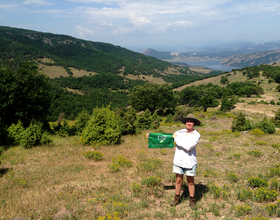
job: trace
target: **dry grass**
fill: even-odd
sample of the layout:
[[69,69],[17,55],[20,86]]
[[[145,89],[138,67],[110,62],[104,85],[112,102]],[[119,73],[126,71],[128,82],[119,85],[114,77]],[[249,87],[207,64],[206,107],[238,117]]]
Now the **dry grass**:
[[[24,149],[19,146],[11,148],[3,153],[0,158],[2,162],[1,179],[0,219],[11,219],[18,216],[30,219],[54,219],[59,211],[67,209],[78,219],[97,219],[109,213],[112,217],[116,211],[121,219],[244,219],[244,217],[236,217],[236,206],[246,204],[236,199],[236,195],[239,188],[248,188],[247,183],[248,178],[268,174],[271,167],[279,162],[280,151],[270,146],[279,142],[279,134],[266,135],[259,137],[249,133],[233,133],[228,130],[231,124],[232,118],[223,116],[214,116],[211,111],[206,113],[194,112],[203,121],[203,125],[197,129],[202,135],[200,143],[197,148],[198,160],[198,170],[196,178],[196,194],[198,198],[197,209],[191,210],[187,201],[183,202],[173,209],[169,205],[174,195],[174,176],[171,171],[174,149],[149,149],[145,133],[154,131],[144,131],[140,134],[135,136],[123,136],[121,145],[115,146],[100,146],[94,149],[90,146],[84,146],[79,143],[79,137],[61,138],[53,136],[54,145],[50,147],[38,147],[30,149]],[[111,163],[111,158],[120,155],[132,161],[133,167],[121,167],[119,172],[114,172],[106,165]],[[220,187],[227,185],[230,196],[215,198],[213,193],[207,188],[213,183]],[[162,161],[162,166],[151,171],[136,168],[149,159],[158,159]],[[162,184],[157,188],[148,188],[141,183],[142,179],[151,176],[162,178]],[[85,158],[81,152],[96,150],[104,155],[103,160],[96,162]],[[258,210],[247,216],[255,216],[261,212],[263,216],[269,217],[263,207],[266,203],[258,203],[251,199],[248,204]],[[162,124],[157,132],[173,132],[184,127],[180,124],[167,125]],[[230,182],[227,176],[228,172],[232,172],[238,176],[238,180],[235,184]],[[250,150],[256,150],[261,152],[261,157],[254,157],[246,153]],[[140,190],[132,189],[132,183],[140,185]],[[185,189],[183,196],[184,200],[188,199],[188,193]],[[262,141],[266,145],[257,145],[257,141]]]

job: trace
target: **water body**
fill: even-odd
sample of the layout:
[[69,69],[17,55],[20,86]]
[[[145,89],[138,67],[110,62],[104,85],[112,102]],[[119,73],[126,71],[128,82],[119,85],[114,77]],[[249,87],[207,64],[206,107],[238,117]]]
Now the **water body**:
[[221,64],[220,65],[221,60],[211,60],[209,61],[190,61],[184,62],[190,65],[199,66],[203,66],[208,68],[212,70],[227,71],[231,71],[233,69],[239,69],[243,67],[229,66]]

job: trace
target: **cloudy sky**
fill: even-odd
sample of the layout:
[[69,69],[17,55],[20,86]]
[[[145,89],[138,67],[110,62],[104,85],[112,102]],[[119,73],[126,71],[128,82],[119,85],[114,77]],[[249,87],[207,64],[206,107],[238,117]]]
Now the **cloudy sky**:
[[239,41],[246,41],[259,43],[280,40],[280,30],[279,26],[280,16],[280,0],[106,0],[0,0],[0,25],[21,28],[29,29],[37,31],[70,35],[74,37],[94,41],[99,41],[121,46],[129,49],[141,52],[148,48],[153,48],[162,51],[171,51],[175,52],[184,47],[196,47],[215,44]]

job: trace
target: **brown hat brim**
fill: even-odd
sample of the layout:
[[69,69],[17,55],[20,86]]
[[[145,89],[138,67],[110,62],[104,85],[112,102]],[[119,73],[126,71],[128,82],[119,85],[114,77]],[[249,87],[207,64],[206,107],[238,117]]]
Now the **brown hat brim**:
[[196,123],[194,124],[199,126],[201,123],[198,119],[194,118],[191,118],[188,117],[181,119],[181,122],[184,124],[186,124],[186,121],[188,120],[192,120]]

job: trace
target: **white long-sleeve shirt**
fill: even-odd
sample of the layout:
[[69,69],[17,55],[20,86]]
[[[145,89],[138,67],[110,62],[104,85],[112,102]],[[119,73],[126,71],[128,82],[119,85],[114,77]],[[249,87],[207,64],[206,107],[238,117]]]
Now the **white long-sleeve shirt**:
[[197,164],[196,153],[196,146],[199,142],[200,138],[200,134],[195,130],[189,133],[187,133],[187,129],[183,129],[175,132],[177,136],[174,140],[176,144],[175,147],[176,147],[175,152],[173,163],[174,164],[180,167],[185,168],[191,168],[195,165]]

